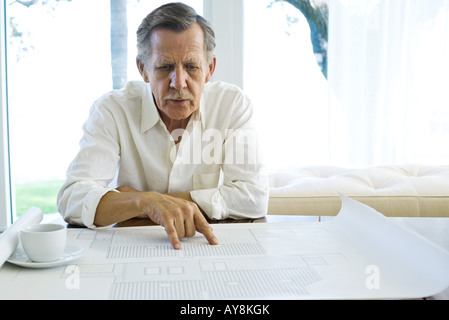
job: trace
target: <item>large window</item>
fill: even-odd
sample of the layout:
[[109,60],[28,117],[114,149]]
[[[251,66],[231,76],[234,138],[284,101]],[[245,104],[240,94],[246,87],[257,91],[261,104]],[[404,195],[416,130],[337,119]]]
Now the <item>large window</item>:
[[[168,1],[118,0],[64,0],[20,1],[6,2],[8,31],[8,81],[10,157],[11,161],[12,189],[15,196],[15,216],[19,216],[31,206],[39,206],[44,213],[57,212],[56,203],[56,195],[65,178],[66,169],[78,150],[78,143],[81,137],[81,128],[88,115],[89,108],[95,100],[114,87],[119,87],[127,80],[140,79],[135,63],[136,50],[135,35],[138,26],[144,17],[155,8]],[[201,14],[203,0],[183,1],[192,6]],[[111,46],[111,35],[115,37],[116,44]]]
[[288,166],[328,163],[328,114],[327,81],[321,70],[312,46],[310,26],[301,11],[285,1],[259,0],[245,0],[244,17],[244,89],[252,100],[258,120],[259,130],[267,163],[271,169]]

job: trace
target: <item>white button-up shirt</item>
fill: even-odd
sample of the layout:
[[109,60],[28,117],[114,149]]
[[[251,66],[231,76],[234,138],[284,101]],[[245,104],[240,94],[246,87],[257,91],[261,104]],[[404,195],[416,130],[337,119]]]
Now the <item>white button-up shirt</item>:
[[[95,102],[90,111],[89,117],[83,128],[84,135],[80,143],[80,151],[68,168],[66,181],[58,195],[58,209],[68,223],[81,224],[94,229],[95,210],[102,196],[120,186],[125,185],[141,191],[154,191],[162,193],[175,193],[190,192],[191,197],[211,219],[240,218],[256,218],[266,215],[268,200],[268,180],[261,163],[259,147],[253,125],[253,109],[249,100],[237,86],[219,82],[205,84],[199,110],[193,114],[186,129],[182,131],[178,130],[170,134],[161,119],[153,98],[150,86],[144,82],[134,81],[128,83],[125,88],[108,93]],[[181,137],[181,142],[175,143]]]

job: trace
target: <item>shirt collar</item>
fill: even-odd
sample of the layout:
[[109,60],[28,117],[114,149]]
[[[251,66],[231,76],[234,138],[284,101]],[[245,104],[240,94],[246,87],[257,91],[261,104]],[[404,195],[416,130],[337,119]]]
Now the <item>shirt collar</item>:
[[[141,129],[141,133],[143,133],[155,126],[161,119],[153,98],[153,94],[149,85],[145,85],[143,90],[142,99],[142,106]],[[205,113],[204,92],[200,101],[200,108],[193,115],[193,120],[197,121],[201,121],[203,130],[205,127]]]
[[160,120],[160,116],[157,110],[157,108],[154,102],[153,96],[149,85],[145,84],[143,89],[142,100],[142,106],[141,129],[141,134],[148,130],[152,128]]
[[198,110],[197,109],[196,114],[194,118],[197,121],[201,121],[202,127],[203,130],[205,127],[205,119],[206,111],[204,99],[204,90],[200,101],[200,106]]

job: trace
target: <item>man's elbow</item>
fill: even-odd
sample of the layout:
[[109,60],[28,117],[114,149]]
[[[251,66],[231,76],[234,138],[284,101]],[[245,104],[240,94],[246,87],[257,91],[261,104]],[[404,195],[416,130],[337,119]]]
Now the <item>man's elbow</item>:
[[269,188],[257,188],[249,193],[247,198],[244,200],[249,208],[251,208],[249,214],[252,218],[261,218],[265,217],[268,211],[269,192]]
[[262,190],[259,200],[254,203],[255,211],[255,217],[258,218],[262,218],[266,216],[268,211],[269,193],[268,189],[263,191]]

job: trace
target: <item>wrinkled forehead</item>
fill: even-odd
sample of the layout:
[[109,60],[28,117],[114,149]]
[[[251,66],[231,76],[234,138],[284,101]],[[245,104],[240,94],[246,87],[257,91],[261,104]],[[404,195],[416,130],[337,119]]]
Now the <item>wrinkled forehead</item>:
[[184,57],[184,59],[192,59],[197,60],[202,58],[200,57],[206,57],[206,51],[203,31],[199,24],[195,23],[188,29],[181,31],[175,31],[164,28],[159,28],[153,31],[151,37],[152,55],[157,56],[160,58],[166,59],[175,55]]

